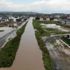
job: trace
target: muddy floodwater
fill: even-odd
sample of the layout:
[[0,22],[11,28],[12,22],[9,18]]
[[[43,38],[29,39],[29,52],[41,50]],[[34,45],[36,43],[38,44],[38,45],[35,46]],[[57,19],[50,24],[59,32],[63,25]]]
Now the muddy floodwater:
[[0,68],[0,70],[45,70],[44,67],[44,65],[42,59],[42,52],[40,50],[36,39],[35,36],[34,27],[33,29],[32,20],[34,18],[30,18],[29,22],[27,24],[24,34],[22,36],[18,51],[17,52],[16,57],[12,66],[13,67],[7,68]]

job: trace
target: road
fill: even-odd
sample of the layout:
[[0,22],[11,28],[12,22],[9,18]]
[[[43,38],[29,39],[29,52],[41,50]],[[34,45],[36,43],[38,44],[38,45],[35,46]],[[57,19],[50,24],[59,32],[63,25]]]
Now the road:
[[42,53],[39,48],[37,41],[35,37],[35,34],[34,29],[32,23],[33,18],[30,18],[29,22],[27,24],[24,34],[22,36],[18,51],[17,52],[16,57],[12,66],[13,67],[7,68],[1,68],[0,70],[45,70],[44,67],[43,61],[42,58]]

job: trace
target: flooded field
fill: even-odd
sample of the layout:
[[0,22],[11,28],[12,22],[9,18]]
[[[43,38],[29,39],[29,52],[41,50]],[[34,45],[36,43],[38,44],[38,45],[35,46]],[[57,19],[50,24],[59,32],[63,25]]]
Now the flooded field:
[[34,30],[32,24],[32,19],[31,17],[26,27],[24,34],[22,36],[19,48],[17,53],[16,56],[15,60],[12,66],[13,67],[7,68],[0,68],[0,70],[45,70],[44,67],[42,59],[42,52],[40,50],[36,40]]
[[53,45],[48,42],[47,41],[46,46],[48,49],[51,57],[54,63],[54,70],[70,70],[70,55],[67,55],[59,51],[58,48],[54,47],[54,45]]
[[8,33],[14,30],[12,27],[0,27],[0,30],[4,30],[1,32],[0,33],[0,38],[7,34]]
[[0,27],[0,30],[4,30],[0,32],[0,47],[2,47],[4,43],[10,39],[15,37],[16,36],[16,32],[14,28],[10,27]]

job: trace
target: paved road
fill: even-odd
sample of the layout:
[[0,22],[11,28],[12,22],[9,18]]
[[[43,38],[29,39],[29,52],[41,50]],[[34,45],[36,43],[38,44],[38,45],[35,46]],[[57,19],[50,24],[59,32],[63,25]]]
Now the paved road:
[[40,50],[36,39],[35,36],[34,30],[32,24],[32,19],[31,17],[26,27],[24,34],[22,36],[19,48],[17,53],[16,56],[15,60],[12,66],[12,67],[8,68],[4,68],[6,69],[2,68],[0,70],[45,70],[44,67],[42,59],[42,52]]

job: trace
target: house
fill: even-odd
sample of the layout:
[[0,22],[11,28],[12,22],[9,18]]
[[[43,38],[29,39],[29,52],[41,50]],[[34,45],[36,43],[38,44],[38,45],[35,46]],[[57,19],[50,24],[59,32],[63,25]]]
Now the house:
[[70,20],[66,19],[62,19],[61,21],[60,19],[61,24],[65,25],[70,26]]
[[16,22],[16,18],[12,16],[9,16],[9,20],[12,20],[12,22]]
[[50,21],[50,18],[48,17],[45,19],[48,21]]
[[40,17],[40,21],[44,21],[44,18],[42,17]]
[[52,20],[58,22],[60,20],[57,18],[55,18]]

